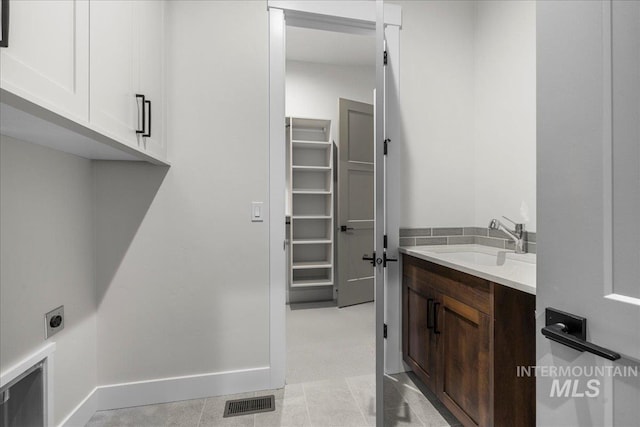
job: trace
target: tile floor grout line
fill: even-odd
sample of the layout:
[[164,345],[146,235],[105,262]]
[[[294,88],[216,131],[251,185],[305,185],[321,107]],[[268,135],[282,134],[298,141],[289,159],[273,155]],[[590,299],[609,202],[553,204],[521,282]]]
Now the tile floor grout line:
[[[350,393],[351,394],[356,406],[363,417],[364,423],[368,426],[367,418],[361,408],[349,382],[348,377],[345,377],[344,381],[346,383]],[[377,422],[377,418],[378,414],[376,412],[376,424]]]
[[[301,383],[302,393],[303,391],[303,396],[305,404],[305,408],[309,419],[310,427],[313,427],[313,423],[311,419],[308,402],[307,400],[305,388],[304,383]],[[284,393],[283,395],[283,402],[284,400]],[[285,387],[286,389],[286,385],[285,383]]]
[[197,427],[200,427],[200,425],[204,411],[206,405],[207,399],[208,398],[205,398],[203,403],[200,415],[198,420]]

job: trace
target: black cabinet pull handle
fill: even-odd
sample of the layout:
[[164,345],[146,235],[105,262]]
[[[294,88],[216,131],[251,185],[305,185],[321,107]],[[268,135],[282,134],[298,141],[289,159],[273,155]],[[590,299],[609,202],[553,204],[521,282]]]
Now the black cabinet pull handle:
[[586,340],[586,334],[587,319],[582,317],[551,308],[547,308],[545,311],[546,326],[541,329],[542,334],[547,338],[582,352],[586,351],[604,358],[614,361],[621,358],[620,354],[587,341]]
[[151,122],[152,118],[151,101],[149,100],[145,100],[144,102],[148,107],[148,126],[147,131],[141,136],[146,137],[151,137],[151,126],[152,128]]
[[427,329],[433,329],[434,325],[433,326],[433,322],[431,322],[430,313],[432,311],[433,305],[434,300],[432,298],[428,298],[427,301]]
[[434,334],[438,334],[442,333],[438,330],[438,310],[440,305],[439,301],[434,303],[433,322],[433,330]]
[[[146,121],[146,103],[145,96],[141,94],[136,94],[135,97],[136,97],[136,101],[138,105],[138,107],[140,103],[137,102],[138,98],[142,100],[141,105],[142,103],[142,129],[136,129],[136,134],[143,134],[143,137],[146,132],[146,127],[145,129]],[[139,115],[138,118],[140,117]]]

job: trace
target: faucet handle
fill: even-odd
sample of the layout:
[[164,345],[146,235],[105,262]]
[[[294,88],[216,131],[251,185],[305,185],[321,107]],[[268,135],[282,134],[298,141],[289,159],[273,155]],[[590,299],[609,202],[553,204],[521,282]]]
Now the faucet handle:
[[522,238],[525,228],[525,224],[523,223],[517,223],[509,218],[505,216],[503,216],[503,218],[514,224],[516,233],[517,233],[519,238]]
[[510,222],[515,226],[522,225],[518,223],[517,223],[509,218],[505,216],[501,216],[505,219]]

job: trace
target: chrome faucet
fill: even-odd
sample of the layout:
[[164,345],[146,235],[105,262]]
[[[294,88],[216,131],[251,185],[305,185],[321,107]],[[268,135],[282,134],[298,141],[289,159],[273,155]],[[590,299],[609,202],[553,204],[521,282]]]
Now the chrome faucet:
[[525,244],[525,224],[521,223],[517,223],[508,218],[504,216],[502,217],[514,224],[515,230],[513,231],[509,230],[506,226],[496,219],[492,219],[489,224],[489,229],[497,230],[502,229],[505,233],[509,235],[511,239],[515,242],[515,253],[521,254],[526,253]]

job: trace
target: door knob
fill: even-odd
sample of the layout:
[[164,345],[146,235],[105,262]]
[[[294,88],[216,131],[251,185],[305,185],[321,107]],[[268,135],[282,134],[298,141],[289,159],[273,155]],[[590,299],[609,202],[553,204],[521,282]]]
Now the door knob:
[[345,225],[341,225],[340,227],[340,231],[343,232],[347,232],[349,230],[354,230],[354,228],[353,227],[349,227]]
[[371,265],[375,267],[377,261],[376,257],[375,252],[373,252],[371,257],[367,257],[369,256],[367,254],[363,255],[362,260],[368,261],[372,264]]
[[551,308],[546,308],[545,313],[546,325],[541,331],[544,336],[552,340],[582,352],[586,351],[613,361],[620,359],[621,357],[618,353],[586,341],[586,318],[567,313]]
[[399,259],[388,258],[385,251],[385,253],[383,255],[383,265],[386,269],[388,261],[389,262],[397,262],[398,260]]

